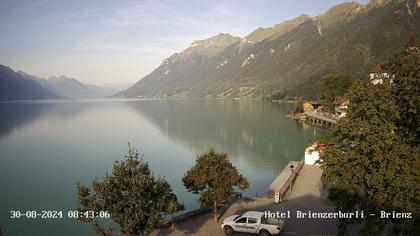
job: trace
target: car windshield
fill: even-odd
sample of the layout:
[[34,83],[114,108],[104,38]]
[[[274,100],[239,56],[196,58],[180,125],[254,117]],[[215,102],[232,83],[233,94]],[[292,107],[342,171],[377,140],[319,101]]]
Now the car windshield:
[[235,217],[233,221],[235,221],[241,217],[241,215],[239,215]]

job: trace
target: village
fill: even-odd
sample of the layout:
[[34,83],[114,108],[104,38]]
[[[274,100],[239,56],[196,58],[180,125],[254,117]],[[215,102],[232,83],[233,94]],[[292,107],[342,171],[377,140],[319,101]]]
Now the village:
[[[286,116],[295,120],[302,121],[315,125],[327,128],[329,128],[334,124],[341,118],[346,117],[350,100],[343,96],[337,96],[334,98],[333,105],[334,109],[332,113],[325,110],[322,104],[321,100],[310,100],[304,101],[300,104],[296,104],[303,107],[297,107],[296,111]],[[373,68],[369,74],[369,79],[372,84],[382,84],[385,78],[389,79],[389,73],[383,72],[383,66],[380,62],[373,67]],[[392,78],[391,81],[392,84]]]

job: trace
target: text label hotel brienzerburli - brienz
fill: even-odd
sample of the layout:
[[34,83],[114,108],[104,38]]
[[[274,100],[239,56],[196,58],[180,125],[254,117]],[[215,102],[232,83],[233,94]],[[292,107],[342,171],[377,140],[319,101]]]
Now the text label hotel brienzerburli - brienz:
[[298,210],[294,211],[265,211],[265,218],[280,218],[284,219],[288,218],[315,219],[320,219],[343,218],[348,218],[346,219],[355,218],[364,218],[368,216],[371,217],[375,217],[393,219],[400,219],[405,218],[409,219],[412,218],[412,213],[408,212],[396,212],[394,211],[390,212],[382,211],[378,214],[371,213],[367,214],[363,211],[344,212],[340,211],[336,212],[323,212],[303,211]]

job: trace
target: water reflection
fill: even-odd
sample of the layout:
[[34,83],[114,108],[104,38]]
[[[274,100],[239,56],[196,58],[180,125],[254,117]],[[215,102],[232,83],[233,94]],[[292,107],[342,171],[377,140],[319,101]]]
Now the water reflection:
[[[284,116],[293,108],[293,104],[275,104],[270,102],[252,101],[210,100],[129,101],[125,102],[86,102],[34,103],[6,103],[0,104],[0,140],[17,129],[22,129],[36,121],[69,123],[82,113],[94,114],[95,109],[103,111],[112,122],[109,126],[100,128],[102,133],[108,134],[112,137],[115,129],[129,129],[123,120],[128,110],[133,111],[141,117],[145,117],[149,122],[159,128],[163,134],[177,143],[186,147],[196,154],[204,151],[210,146],[228,153],[233,161],[245,160],[247,164],[257,169],[276,172],[287,164],[288,160],[295,160],[302,157],[305,145],[317,135],[324,133],[325,131],[307,124],[289,120]],[[136,136],[145,134],[132,135],[127,132],[124,142],[134,141]],[[99,121],[103,117],[91,115],[89,122]],[[58,135],[78,135],[69,133],[75,131],[73,127],[66,133]],[[122,111],[121,107],[130,108]],[[80,130],[81,134],[87,130]],[[194,155],[189,158],[194,159]]]
[[[181,200],[185,203],[188,211],[198,207],[195,196],[185,191],[181,181],[182,176],[194,162],[195,155],[204,151],[211,145],[217,150],[226,152],[242,174],[250,180],[251,187],[244,195],[250,195],[264,191],[278,171],[284,167],[289,160],[301,158],[306,143],[323,130],[289,120],[284,116],[295,107],[291,104],[276,104],[258,101],[197,100],[157,101],[126,101],[105,100],[101,101],[76,101],[0,103],[0,186],[7,186],[7,191],[2,192],[0,204],[0,212],[6,213],[13,209],[56,209],[67,210],[74,209],[76,203],[75,186],[77,182],[88,184],[96,177],[102,176],[109,171],[115,161],[121,159],[126,151],[126,143],[130,142],[143,153],[155,175],[165,176]],[[76,222],[66,220],[50,222],[40,221],[13,221],[5,214],[0,214],[0,222],[5,235],[85,235],[93,232],[89,227]]]
[[82,112],[93,108],[93,106],[81,106],[81,104],[75,103],[71,101],[66,102],[68,103],[44,103],[20,102],[0,103],[0,139],[8,135],[17,129],[22,128],[29,124],[38,120],[45,119],[52,121],[60,121],[67,120],[71,119],[77,115]]
[[[132,102],[127,105],[159,127],[162,133],[187,146],[195,153],[199,153],[211,146],[219,150],[226,151],[234,158],[243,159],[255,168],[277,171],[286,164],[289,160],[298,159],[303,156],[303,148],[314,136],[314,128],[285,118],[286,114],[293,108],[293,104],[274,104],[270,102],[253,101],[209,100],[180,100],[175,101],[146,101],[139,103]],[[317,133],[323,133],[320,129]]]

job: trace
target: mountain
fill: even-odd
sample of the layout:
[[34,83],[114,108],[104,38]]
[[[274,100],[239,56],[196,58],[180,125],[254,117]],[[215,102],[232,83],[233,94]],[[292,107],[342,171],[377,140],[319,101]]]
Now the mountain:
[[99,98],[109,96],[117,92],[117,91],[111,88],[103,87],[95,85],[84,84],[79,81],[75,79],[64,76],[58,77],[54,76],[40,82],[52,91],[65,97],[70,98]]
[[110,96],[119,91],[115,89],[108,87],[88,84],[84,84],[73,78],[69,78],[65,76],[56,77],[52,77],[45,79],[20,71],[16,72],[6,66],[0,65],[0,101],[23,100],[37,100],[48,99],[71,98],[101,98]]
[[23,76],[27,78],[31,79],[37,82],[41,85],[46,89],[54,93],[66,98],[74,98],[78,99],[83,98],[100,98],[110,96],[114,94],[119,91],[112,88],[99,86],[97,85],[84,84],[77,80],[76,79],[63,76],[58,77],[54,76],[47,79],[40,78],[23,72],[18,72]]
[[60,96],[47,89],[37,82],[22,75],[3,65],[0,65],[0,101],[25,100],[30,100],[49,99],[60,98]]
[[[195,83],[197,82],[192,80],[198,80],[205,77],[203,76],[195,75],[200,73],[200,68],[206,68],[210,58],[217,56],[233,44],[240,41],[240,37],[235,37],[229,34],[221,34],[218,35],[205,40],[194,41],[190,46],[190,47],[180,53],[176,53],[164,60],[160,66],[142,80],[116,96],[122,95],[131,97],[133,96],[157,94],[167,95],[164,93],[175,91],[182,93],[187,87],[191,86],[191,82]],[[220,62],[221,66],[224,62]]]
[[126,90],[115,95],[122,97],[156,97],[160,98],[171,97],[235,97],[304,96],[309,97],[318,95],[321,77],[329,73],[349,74],[355,79],[365,75],[375,64],[387,60],[392,56],[402,51],[411,34],[419,42],[420,34],[416,24],[420,21],[418,10],[420,1],[412,0],[373,0],[365,5],[350,1],[333,7],[323,14],[315,17],[304,15],[268,28],[260,28],[243,38],[234,37],[228,34],[221,34],[205,40],[195,41],[187,49],[164,60],[160,66]]
[[102,86],[91,84],[84,84],[85,86],[86,87],[91,90],[96,97],[108,97],[120,91],[122,91],[111,87],[106,86]]

